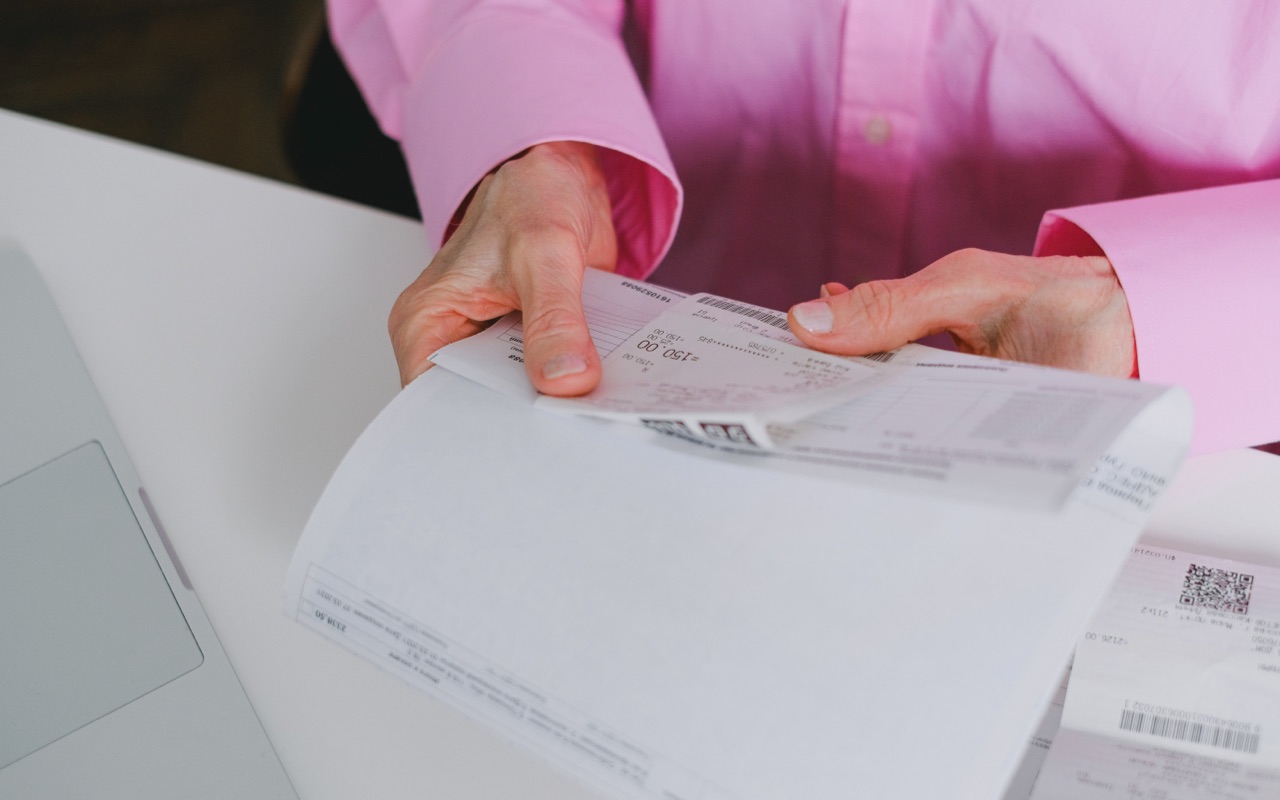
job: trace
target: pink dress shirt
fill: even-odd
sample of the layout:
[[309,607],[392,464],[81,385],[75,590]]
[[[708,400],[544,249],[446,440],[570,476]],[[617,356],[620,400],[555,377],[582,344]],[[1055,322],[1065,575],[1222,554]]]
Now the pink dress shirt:
[[1134,321],[1140,372],[1145,380],[1186,386],[1197,408],[1196,451],[1280,440],[1280,316],[1280,4],[1267,2],[942,0],[330,0],[332,34],[385,131],[402,142],[429,233],[438,242],[470,189],[493,167],[537,142],[575,139],[602,145],[620,244],[620,272],[681,288],[714,291],[781,308],[816,296],[820,284],[903,276],[956,249],[972,246],[1013,253],[1107,255],[1122,282]]

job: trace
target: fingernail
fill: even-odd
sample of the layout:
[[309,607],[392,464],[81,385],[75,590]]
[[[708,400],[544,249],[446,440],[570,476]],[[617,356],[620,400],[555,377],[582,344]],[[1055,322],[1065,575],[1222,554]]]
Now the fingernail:
[[811,333],[820,334],[828,333],[832,330],[834,319],[830,305],[821,299],[796,305],[790,311],[799,325]]
[[578,354],[561,354],[550,359],[544,366],[542,371],[543,377],[549,380],[584,372],[587,368],[586,360]]
[[830,297],[830,292],[824,283],[820,288],[820,298],[825,300]]

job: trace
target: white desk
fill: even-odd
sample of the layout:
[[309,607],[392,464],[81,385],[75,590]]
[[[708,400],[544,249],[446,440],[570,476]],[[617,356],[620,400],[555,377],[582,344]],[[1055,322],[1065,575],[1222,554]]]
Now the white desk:
[[[41,268],[210,618],[301,798],[593,798],[598,796],[482,726],[297,625],[280,612],[281,586],[291,552],[314,500],[347,447],[399,388],[385,331],[385,315],[396,295],[428,262],[429,248],[416,223],[244,175],[0,111],[0,234],[19,238]],[[1280,458],[1241,450],[1198,459],[1189,464],[1149,528],[1152,543],[1280,566]]]

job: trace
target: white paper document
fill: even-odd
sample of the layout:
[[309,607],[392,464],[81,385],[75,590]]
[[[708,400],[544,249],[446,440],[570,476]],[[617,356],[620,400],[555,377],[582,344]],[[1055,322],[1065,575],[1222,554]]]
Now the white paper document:
[[1032,795],[1037,800],[1088,800],[1092,798],[1158,798],[1162,800],[1257,800],[1280,797],[1280,570],[1150,547],[1135,548],[1117,582],[1079,644],[1060,728]]
[[[587,320],[604,365],[600,389],[580,399],[537,397],[525,375],[519,314],[509,315],[481,334],[446,347],[432,357],[434,362],[504,394],[550,408],[639,423],[703,446],[704,455],[753,467],[898,489],[912,488],[939,495],[1034,508],[1058,508],[1104,449],[1140,410],[1165,391],[1162,387],[965,355],[916,345],[864,358],[837,358],[806,349],[790,334],[784,313],[705,294],[688,296],[595,270],[587,270],[584,297]],[[672,440],[666,446],[689,451],[690,445]],[[1130,492],[1133,502],[1150,500]]]
[[797,422],[866,392],[863,386],[879,374],[869,366],[672,310],[644,325],[605,359],[601,384],[587,396],[571,398],[541,397],[536,403],[544,408],[642,424],[659,429],[670,429],[690,438],[702,437],[748,447],[773,448],[770,427]]
[[[586,318],[594,343],[601,358],[605,358],[648,323],[686,296],[682,293],[595,270],[588,270],[584,279],[583,305]],[[444,348],[431,357],[433,362],[510,397],[532,401],[538,396],[525,375],[521,318],[518,312],[502,318],[481,333]]]
[[1068,666],[1049,705],[1044,711],[1032,737],[1027,743],[1021,760],[1003,795],[1003,800],[1027,800],[1031,797],[1035,785],[1054,740],[1059,731],[1070,675],[1070,666]]
[[[905,452],[939,452],[961,440],[992,441],[988,451],[948,461],[937,480],[779,457],[787,439],[771,430],[776,450],[697,445],[643,427],[537,409],[523,374],[518,324],[509,318],[468,343],[468,358],[429,371],[400,394],[354,444],[318,503],[295,552],[286,587],[287,614],[398,675],[410,684],[488,723],[611,796],[671,800],[761,800],[779,798],[998,798],[1010,783],[1084,625],[1183,457],[1190,433],[1186,394],[1147,387],[1141,410],[1112,434],[1085,409],[1114,402],[1118,383],[1037,370],[1023,398],[1017,371],[964,370],[968,358],[908,347],[884,361],[850,360],[875,372],[875,411],[856,398],[802,421],[841,412],[844,423],[826,422],[833,441],[910,442]],[[1011,441],[1041,440],[1051,453],[1082,452],[1072,430],[1106,451],[1094,475],[1074,478],[1059,504],[1011,502],[1006,495],[1045,486],[1037,479],[999,481],[975,501],[941,489],[990,461],[1015,479],[1020,471],[1062,479],[1035,445],[1018,468]],[[632,282],[634,287],[588,288],[588,314],[598,346],[614,354],[662,314],[689,305],[673,294]],[[1030,409],[1060,394],[1080,424],[1023,438],[979,435],[987,418],[1029,431],[1044,414]],[[745,334],[774,323],[693,299],[691,304],[727,317]],[[948,405],[944,375],[955,376],[961,411]],[[824,445],[815,428],[802,432],[810,449]],[[902,379],[892,398],[880,393]],[[603,317],[614,327],[604,343]]]

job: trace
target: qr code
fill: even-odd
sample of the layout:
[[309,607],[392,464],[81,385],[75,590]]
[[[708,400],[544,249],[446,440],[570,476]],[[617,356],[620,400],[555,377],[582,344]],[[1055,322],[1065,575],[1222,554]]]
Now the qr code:
[[1237,572],[1191,564],[1184,579],[1179,604],[1185,606],[1198,606],[1242,615],[1247,614],[1255,576]]

